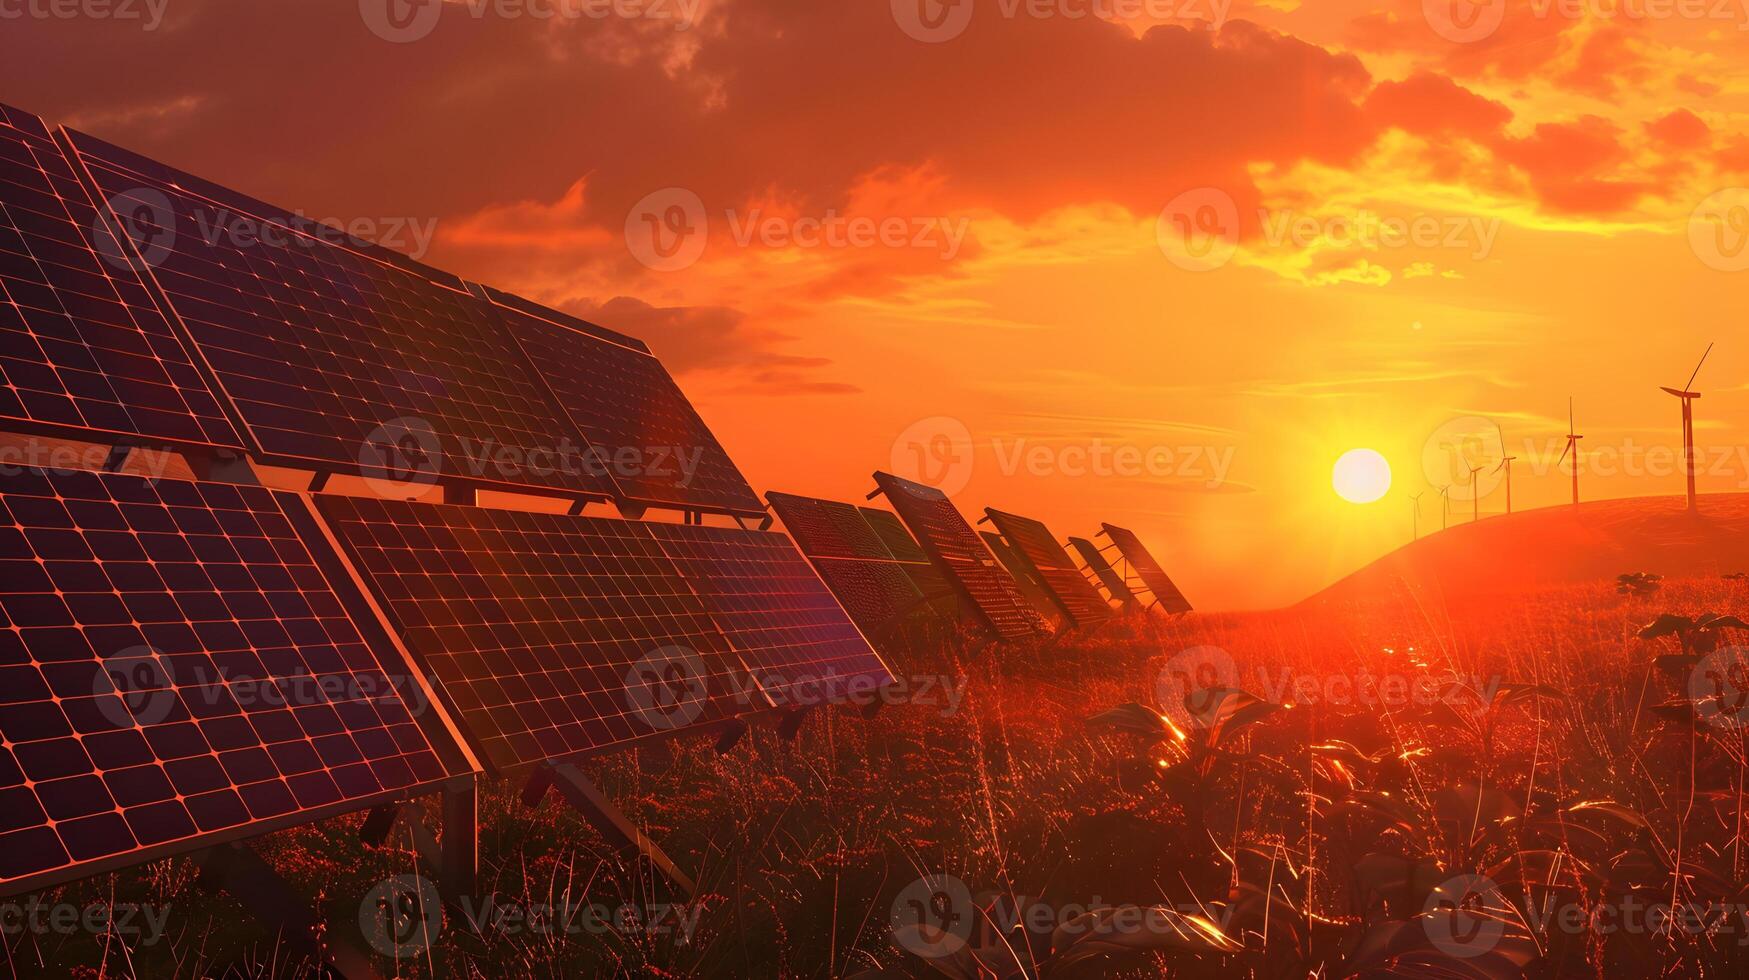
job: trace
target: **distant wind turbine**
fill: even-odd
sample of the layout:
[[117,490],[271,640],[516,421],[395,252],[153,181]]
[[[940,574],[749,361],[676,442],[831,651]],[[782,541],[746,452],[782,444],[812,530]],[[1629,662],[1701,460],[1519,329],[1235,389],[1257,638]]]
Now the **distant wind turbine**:
[[1713,345],[1710,343],[1687,384],[1681,389],[1662,387],[1663,391],[1679,398],[1682,406],[1682,429],[1684,444],[1683,452],[1686,475],[1687,503],[1689,512],[1697,511],[1695,484],[1692,401],[1700,397],[1700,393],[1693,391],[1692,386]]
[[1504,470],[1505,476],[1506,498],[1506,512],[1509,516],[1512,512],[1511,483],[1511,474],[1510,465],[1517,457],[1508,455],[1503,457],[1495,472]]
[[1485,465],[1472,467],[1469,471],[1473,508],[1472,522],[1479,521],[1479,500],[1481,495],[1477,483],[1476,476],[1481,470],[1485,469]]
[[1573,456],[1572,469],[1572,503],[1576,508],[1579,503],[1579,455],[1577,451],[1577,441],[1584,437],[1575,433],[1573,417],[1573,404],[1571,396],[1569,402],[1569,434],[1566,441],[1566,446],[1560,458],[1557,462],[1557,466],[1566,459],[1569,454]]
[[1413,509],[1412,540],[1418,540],[1419,500],[1425,491],[1408,496],[1412,503]]
[[1450,500],[1449,496],[1450,484],[1439,486],[1439,488],[1442,504],[1442,530],[1447,529],[1449,525],[1450,507]]

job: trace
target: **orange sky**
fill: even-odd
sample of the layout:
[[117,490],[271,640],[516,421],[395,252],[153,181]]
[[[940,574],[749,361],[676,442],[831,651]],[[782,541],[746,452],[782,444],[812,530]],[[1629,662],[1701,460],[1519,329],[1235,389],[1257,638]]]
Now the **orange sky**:
[[[920,0],[471,0],[388,20],[385,0],[130,0],[132,8],[88,2],[68,19],[22,0],[0,0],[0,99],[312,216],[339,219],[406,252],[435,221],[428,261],[644,336],[669,363],[756,488],[856,499],[878,466],[963,485],[955,497],[968,515],[992,504],[1085,535],[1103,519],[1135,528],[1204,609],[1289,603],[1408,538],[1412,504],[1450,432],[1497,426],[1514,463],[1515,507],[1564,502],[1567,477],[1555,469],[1569,393],[1577,399],[1586,497],[1678,492],[1676,402],[1655,387],[1684,382],[1707,341],[1720,341],[1697,384],[1703,492],[1749,489],[1749,351],[1735,326],[1749,258],[1749,174],[1749,13],[1744,2],[1515,3],[1078,0]],[[1396,485],[1378,504],[1348,505],[1330,491],[1330,464],[1354,446],[1376,447],[1393,465]],[[1420,500],[1423,530],[1440,523],[1434,491]],[[1483,513],[1504,509],[1504,488],[1490,486]]]

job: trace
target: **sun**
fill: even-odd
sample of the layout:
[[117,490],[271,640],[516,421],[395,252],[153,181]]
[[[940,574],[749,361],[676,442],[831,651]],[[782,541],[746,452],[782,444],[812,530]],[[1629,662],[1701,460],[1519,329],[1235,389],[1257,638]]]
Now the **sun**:
[[1364,504],[1376,501],[1383,497],[1390,488],[1392,476],[1389,464],[1381,454],[1372,449],[1358,448],[1347,451],[1340,456],[1333,467],[1332,486],[1337,495],[1351,503]]

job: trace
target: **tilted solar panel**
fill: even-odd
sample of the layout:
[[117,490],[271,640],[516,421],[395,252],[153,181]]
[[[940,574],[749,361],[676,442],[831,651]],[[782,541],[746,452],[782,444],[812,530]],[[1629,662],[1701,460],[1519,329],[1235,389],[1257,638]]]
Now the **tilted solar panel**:
[[351,583],[325,575],[313,550],[314,519],[300,497],[263,488],[27,469],[0,476],[0,792],[0,893],[22,891],[427,791],[449,776],[474,771],[446,729],[416,715],[429,707],[403,658],[348,618],[341,595]]
[[747,672],[711,618],[707,606],[680,575],[647,523],[369,498],[324,496],[316,504],[408,645],[455,707],[459,721],[495,772],[578,755],[669,732],[718,724],[764,704],[742,704]]
[[1046,525],[1039,521],[987,507],[986,514],[1016,554],[1016,560],[1027,568],[1058,609],[1076,626],[1087,627],[1111,619],[1112,609],[1083,575]]
[[189,354],[122,253],[57,144],[38,118],[0,105],[0,418],[38,429],[104,442],[119,439],[198,447],[242,448],[242,443]]
[[1050,626],[1021,593],[1015,579],[997,564],[979,537],[940,490],[877,471],[874,477],[882,493],[939,569],[960,592],[997,636],[1004,638],[1027,638],[1050,632]]
[[647,525],[686,580],[703,599],[713,619],[772,699],[780,705],[812,705],[844,698],[855,683],[867,694],[892,679],[885,665],[787,536],[772,532],[697,525],[651,524]]
[[892,512],[869,507],[858,507],[859,512],[894,557],[902,566],[926,601],[939,602],[950,598],[957,603],[957,592],[905,527],[902,521]]
[[71,132],[69,138],[112,211],[125,216],[131,242],[269,462],[404,481],[458,480],[474,485],[608,498],[614,489],[503,323],[460,279],[84,135]]
[[1103,531],[1113,542],[1147,588],[1168,612],[1178,614],[1191,611],[1192,607],[1186,598],[1136,535],[1127,529],[1108,524],[1102,524]]
[[854,622],[870,634],[882,631],[904,616],[930,609],[916,582],[919,569],[940,577],[894,518],[894,525],[915,553],[915,561],[895,559],[860,507],[840,502],[773,492],[766,495],[773,511]]
[[1031,607],[1046,618],[1054,618],[1061,614],[1058,607],[1032,569],[1000,535],[993,531],[979,531],[980,536],[1002,567],[1008,572]]
[[499,302],[496,309],[570,417],[587,438],[625,499],[643,503],[745,514],[764,513],[757,496],[663,365],[643,345],[575,318],[481,286],[481,293]]
[[1136,602],[1136,597],[1122,576],[1117,573],[1094,543],[1084,538],[1071,537],[1067,540],[1077,551],[1086,565],[1094,574],[1107,591],[1112,599],[1128,605]]

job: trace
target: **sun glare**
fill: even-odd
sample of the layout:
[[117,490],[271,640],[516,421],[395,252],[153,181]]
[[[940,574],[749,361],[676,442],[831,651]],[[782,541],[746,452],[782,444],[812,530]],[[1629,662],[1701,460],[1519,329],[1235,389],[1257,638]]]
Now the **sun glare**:
[[1381,454],[1372,449],[1358,448],[1345,453],[1336,461],[1332,474],[1333,490],[1343,499],[1356,504],[1371,503],[1383,497],[1391,486],[1391,471],[1388,463]]

